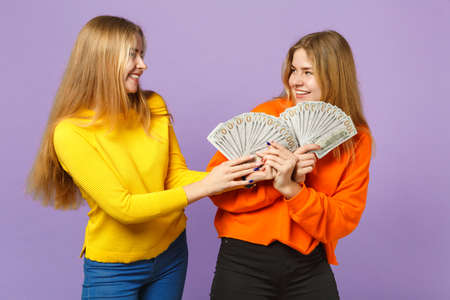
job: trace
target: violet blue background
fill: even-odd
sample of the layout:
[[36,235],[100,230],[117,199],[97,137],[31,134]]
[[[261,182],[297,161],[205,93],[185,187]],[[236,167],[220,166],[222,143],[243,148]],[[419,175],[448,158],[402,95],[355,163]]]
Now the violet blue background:
[[[0,5],[2,111],[0,156],[2,204],[0,215],[1,244],[0,299],[79,299],[82,279],[82,260],[78,258],[87,217],[87,205],[76,211],[57,211],[41,205],[24,195],[24,181],[34,159],[54,96],[78,32],[90,18],[103,14],[121,15],[141,25],[147,37],[149,47],[146,58],[149,68],[141,80],[142,87],[156,90],[164,97],[175,118],[175,129],[189,168],[203,170],[215,150],[205,138],[217,124],[281,93],[280,69],[285,54],[290,46],[304,34],[325,29],[335,29],[347,38],[354,51],[366,115],[376,140],[376,152],[371,165],[371,179],[366,209],[358,228],[338,245],[337,254],[340,265],[334,269],[342,299],[450,299],[450,217],[449,159],[450,71],[450,0],[420,1],[288,1],[236,0],[142,1],[86,1],[31,1],[2,1]],[[219,243],[213,224],[215,209],[207,198],[187,208],[190,257],[184,300],[207,300]]]

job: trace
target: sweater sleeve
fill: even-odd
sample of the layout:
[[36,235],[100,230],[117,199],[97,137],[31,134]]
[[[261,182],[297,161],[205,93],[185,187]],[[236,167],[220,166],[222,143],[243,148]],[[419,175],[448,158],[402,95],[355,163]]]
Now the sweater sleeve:
[[168,124],[169,159],[169,163],[167,173],[165,180],[165,189],[170,189],[184,186],[203,179],[208,173],[189,170],[186,165],[185,160],[181,152],[173,127],[170,123],[168,110],[165,101],[158,93],[147,91],[146,94],[148,98],[148,104],[152,112],[156,116],[163,116],[167,118]]
[[344,171],[334,194],[329,196],[310,187],[303,186],[302,190],[294,197],[286,201],[291,218],[297,223],[309,234],[316,239],[324,243],[337,240],[351,233],[357,226],[365,206],[369,179],[369,167],[371,155],[371,137],[367,134],[362,134],[357,143],[355,150],[355,155],[354,160],[350,161]]
[[115,172],[113,167],[109,165],[107,161],[103,159],[100,152],[77,130],[76,126],[67,122],[62,122],[55,128],[54,135],[54,146],[59,161],[64,170],[69,173],[80,190],[92,199],[109,215],[120,222],[126,224],[141,223],[161,215],[177,210],[183,209],[187,204],[186,194],[181,186],[176,188],[162,191],[140,194],[132,194],[121,181],[119,176]]
[[[281,198],[281,194],[272,186],[272,181],[258,182],[256,187],[251,189],[241,189],[235,190],[218,195],[210,197],[213,203],[219,208],[228,212],[237,213],[249,212],[257,210],[273,204],[277,199]],[[207,167],[208,171],[223,162],[227,160],[219,151],[213,157]]]
[[166,189],[170,189],[187,185],[200,180],[204,178],[208,173],[206,172],[193,171],[188,169],[186,165],[185,160],[180,150],[179,145],[172,126],[169,126],[169,162],[168,173],[165,182]]

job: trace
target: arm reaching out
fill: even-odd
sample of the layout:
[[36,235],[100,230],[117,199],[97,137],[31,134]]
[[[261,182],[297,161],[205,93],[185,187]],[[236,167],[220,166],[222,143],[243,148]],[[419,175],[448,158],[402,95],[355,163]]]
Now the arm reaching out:
[[184,188],[188,199],[188,203],[194,202],[204,197],[216,195],[228,191],[244,187],[247,184],[255,182],[255,179],[242,179],[254,172],[254,169],[258,167],[258,163],[253,161],[255,157],[249,156],[246,157],[224,162],[213,168],[209,174],[202,180],[189,185]]
[[[254,182],[261,181],[254,188],[250,188],[227,191],[222,194],[213,196],[210,197],[214,204],[221,209],[230,212],[237,213],[254,211],[270,205],[276,201],[281,195],[278,191],[273,188],[271,178],[271,173],[266,173],[267,169],[260,168],[247,177],[247,180],[254,180]],[[213,156],[206,170],[211,170],[211,169],[227,160],[219,151]]]

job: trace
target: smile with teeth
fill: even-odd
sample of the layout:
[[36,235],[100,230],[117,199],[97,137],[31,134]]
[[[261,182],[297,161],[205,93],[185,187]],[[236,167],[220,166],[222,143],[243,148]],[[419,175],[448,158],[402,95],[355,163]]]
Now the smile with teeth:
[[305,95],[309,93],[310,92],[299,90],[295,90],[295,94],[298,95]]
[[131,74],[128,76],[135,79],[139,79],[140,75],[136,74]]

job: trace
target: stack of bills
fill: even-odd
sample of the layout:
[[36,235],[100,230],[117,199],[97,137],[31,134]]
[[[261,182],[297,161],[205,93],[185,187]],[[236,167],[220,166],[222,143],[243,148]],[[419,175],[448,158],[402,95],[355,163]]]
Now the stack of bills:
[[347,115],[338,107],[322,101],[308,101],[299,103],[295,106],[287,109],[280,115],[280,119],[294,132],[299,146],[303,146],[309,144],[317,144],[322,148],[314,151],[319,159],[323,157],[332,150],[352,137],[356,135],[357,131],[350,117]]
[[241,157],[254,154],[259,151],[265,149],[268,141],[274,141],[279,143],[291,151],[295,151],[298,146],[295,136],[290,130],[279,118],[263,113],[254,113],[251,112],[238,115],[223,123],[219,123],[213,131],[207,137],[208,141],[213,145],[226,157],[230,160]]
[[207,137],[208,141],[218,149],[227,159],[233,159],[253,154],[266,148],[267,142],[274,141],[279,143],[291,151],[295,151],[299,147],[309,144],[317,144],[322,148],[314,151],[319,159],[344,142],[358,133],[352,121],[340,108],[325,102],[317,101],[299,102],[296,106],[286,109],[279,118],[263,113],[243,113],[223,123],[218,124],[214,130]]

